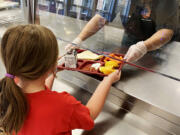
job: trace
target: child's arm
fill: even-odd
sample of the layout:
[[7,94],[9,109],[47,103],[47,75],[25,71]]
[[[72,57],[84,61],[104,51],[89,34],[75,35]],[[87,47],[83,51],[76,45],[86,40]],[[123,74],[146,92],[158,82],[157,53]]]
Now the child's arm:
[[86,106],[90,110],[90,114],[92,119],[96,119],[96,118],[99,114],[101,111],[104,105],[105,101],[110,89],[112,84],[120,79],[121,72],[117,71],[116,71],[112,73],[107,77],[105,77],[101,83],[99,85],[92,96],[88,102]]
[[[54,81],[55,76],[56,78],[56,73],[60,71],[63,71],[61,70],[57,69],[59,70],[55,69],[53,73],[52,71],[52,74],[48,76],[45,82],[45,84],[49,89],[53,89],[52,88]],[[63,57],[60,56],[59,58],[58,56],[58,60],[59,60]],[[55,66],[55,68],[56,68],[56,67]]]

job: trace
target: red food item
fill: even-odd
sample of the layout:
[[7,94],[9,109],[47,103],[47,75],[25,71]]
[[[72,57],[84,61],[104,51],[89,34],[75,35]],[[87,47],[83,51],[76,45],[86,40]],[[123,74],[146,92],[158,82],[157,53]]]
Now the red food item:
[[97,70],[95,69],[96,68],[90,67],[90,71],[93,72],[97,72]]
[[87,62],[82,66],[81,70],[92,72],[97,73],[99,71],[95,69],[96,68],[91,67],[93,63],[89,62]]

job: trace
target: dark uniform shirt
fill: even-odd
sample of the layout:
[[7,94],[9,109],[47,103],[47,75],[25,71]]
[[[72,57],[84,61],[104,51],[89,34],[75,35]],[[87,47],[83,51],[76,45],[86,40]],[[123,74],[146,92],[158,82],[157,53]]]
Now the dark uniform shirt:
[[148,39],[150,37],[157,31],[161,29],[171,29],[176,33],[178,22],[178,17],[177,13],[178,9],[178,4],[176,0],[131,0],[130,10],[128,14],[124,15],[120,14],[121,20],[125,30],[125,33],[122,44],[130,44],[135,43],[139,41]]

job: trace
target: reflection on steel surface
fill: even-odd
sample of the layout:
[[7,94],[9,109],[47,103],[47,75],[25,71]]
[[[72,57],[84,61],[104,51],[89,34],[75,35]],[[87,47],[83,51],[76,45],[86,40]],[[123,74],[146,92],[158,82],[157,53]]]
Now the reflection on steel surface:
[[1,15],[0,18],[0,24],[4,25],[5,24],[13,23],[18,22],[20,22],[24,19],[22,17],[15,15],[17,14],[12,15],[14,14],[10,15],[6,16],[8,15]]

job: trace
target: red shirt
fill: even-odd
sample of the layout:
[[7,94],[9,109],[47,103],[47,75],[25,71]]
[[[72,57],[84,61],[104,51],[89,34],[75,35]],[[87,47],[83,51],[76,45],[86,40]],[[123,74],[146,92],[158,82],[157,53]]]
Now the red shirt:
[[28,94],[27,93],[27,98],[29,102],[29,112],[22,128],[19,132],[18,135],[71,135],[71,130],[74,129],[82,129],[89,130],[93,128],[94,127],[94,123],[90,116],[90,114],[88,108],[83,105],[72,96],[66,92],[58,93],[54,91],[52,91],[47,88],[48,89],[39,92]]

